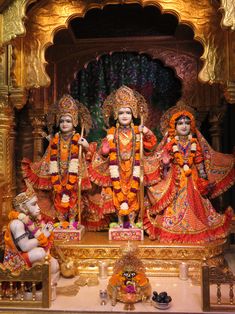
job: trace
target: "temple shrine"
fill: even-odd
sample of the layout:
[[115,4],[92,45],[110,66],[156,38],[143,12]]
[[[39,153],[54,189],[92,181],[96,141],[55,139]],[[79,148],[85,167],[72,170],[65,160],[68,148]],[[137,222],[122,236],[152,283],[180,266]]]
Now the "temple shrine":
[[[98,0],[0,0],[0,234],[1,238],[0,255],[0,313],[37,313],[87,313],[133,312],[138,313],[160,312],[185,313],[221,312],[235,311],[235,224],[234,171],[235,126],[235,0]],[[16,265],[14,270],[4,266],[7,250],[8,265],[12,265],[12,246],[26,253],[19,243],[26,238],[33,239],[43,252],[43,264],[31,262],[29,252],[24,266]],[[25,233],[15,232],[11,221],[18,221],[18,226],[26,228]],[[52,261],[57,260],[60,270],[60,278],[53,271]],[[42,215],[33,212],[38,205]],[[24,207],[35,196],[36,202]],[[27,219],[32,211],[33,220]]]

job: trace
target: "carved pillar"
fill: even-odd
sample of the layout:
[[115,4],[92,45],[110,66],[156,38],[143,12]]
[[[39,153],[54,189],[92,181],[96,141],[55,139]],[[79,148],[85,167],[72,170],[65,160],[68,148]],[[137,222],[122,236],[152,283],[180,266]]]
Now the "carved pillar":
[[209,118],[209,122],[211,126],[209,130],[211,137],[211,143],[213,148],[217,151],[221,151],[221,134],[222,130],[221,125],[226,109],[226,106],[214,106],[210,108]]
[[1,49],[0,54],[0,183],[1,193],[3,194],[0,205],[1,211],[1,225],[7,218],[8,213],[12,208],[12,200],[16,193],[16,164],[15,157],[16,153],[15,140],[16,136],[15,127],[15,112],[14,108],[22,108],[26,102],[27,93],[25,89],[19,86],[17,88],[14,83],[14,76],[12,70],[14,64],[12,46],[9,45]]
[[44,115],[41,113],[39,113],[35,112],[33,117],[31,118],[33,129],[33,133],[32,131],[33,137],[33,161],[39,161],[43,155],[44,151],[43,144],[43,138],[42,133],[44,129],[45,125],[44,119]]
[[12,209],[12,200],[15,194],[16,185],[15,184],[15,174],[13,169],[15,169],[14,150],[14,141],[15,137],[14,126],[14,113],[12,107],[9,102],[8,94],[8,90],[1,86],[0,89],[0,152],[0,181],[1,191],[3,194],[2,198],[1,211],[1,216],[3,220],[6,220],[8,212]]
[[[235,104],[235,31],[231,32],[231,31],[227,33],[226,41],[227,40],[226,46],[227,52],[226,59],[227,57],[227,80],[223,83],[224,89],[224,94],[227,101],[228,102],[232,104]],[[233,9],[233,28],[235,24],[235,6]]]
[[[209,130],[211,137],[211,142],[213,149],[217,151],[221,151],[221,137],[222,131],[221,124],[226,111],[226,105],[218,105],[216,106],[212,106],[210,109],[209,118],[209,122],[211,126]],[[213,201],[213,204],[217,211],[222,212],[225,203],[223,194],[217,198],[217,199]]]
[[31,90],[30,101],[30,110],[29,114],[31,123],[33,129],[32,133],[33,139],[33,161],[39,161],[43,155],[44,153],[44,138],[42,135],[43,132],[45,127],[45,114],[47,106],[48,101],[47,99],[48,97],[46,89],[42,88],[38,89]]
[[23,109],[18,112],[17,111],[16,118],[17,129],[16,142],[16,177],[17,193],[21,192],[25,186],[24,186],[21,168],[21,162],[24,157],[25,157],[31,160],[33,159],[33,146],[32,127],[31,122],[29,116],[29,107],[27,104]]
[[15,194],[16,185],[15,184],[15,176],[14,143],[15,135],[14,112],[12,103],[9,96],[10,69],[11,63],[10,61],[11,59],[9,47],[3,47],[0,52],[0,185],[2,196],[0,207],[1,209],[1,222],[7,219],[7,214],[12,208],[12,200]]
[[227,101],[232,104],[235,104],[235,80],[234,82],[230,81],[229,81],[225,87],[225,96]]

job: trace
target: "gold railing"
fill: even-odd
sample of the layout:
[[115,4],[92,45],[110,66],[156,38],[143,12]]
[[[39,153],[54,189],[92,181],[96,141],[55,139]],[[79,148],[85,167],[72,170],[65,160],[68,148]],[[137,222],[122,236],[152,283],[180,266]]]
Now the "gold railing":
[[[19,273],[14,273],[1,267],[0,268],[0,307],[36,307],[49,308],[51,304],[51,287],[50,268],[50,264],[47,259],[44,264],[39,264],[34,266],[28,270],[24,270]],[[41,289],[37,291],[37,287],[40,285]]]
[[203,311],[231,311],[235,312],[235,302],[234,293],[235,277],[232,272],[229,268],[222,269],[218,267],[212,266],[208,266],[205,262],[202,267],[201,285],[202,289],[202,307]]

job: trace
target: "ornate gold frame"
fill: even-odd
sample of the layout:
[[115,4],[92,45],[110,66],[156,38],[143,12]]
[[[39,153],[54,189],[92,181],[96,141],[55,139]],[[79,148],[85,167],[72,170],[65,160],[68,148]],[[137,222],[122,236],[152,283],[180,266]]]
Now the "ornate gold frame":
[[[200,273],[203,260],[207,260],[209,266],[225,267],[226,263],[223,255],[226,245],[226,240],[215,241],[206,245],[183,245],[160,243],[156,241],[152,241],[147,238],[143,241],[136,241],[136,245],[138,245],[139,251],[138,255],[143,262],[146,268],[146,272],[148,276],[179,276],[179,266],[182,262],[186,262],[189,268],[189,276],[197,283],[200,279]],[[107,261],[109,275],[112,275],[113,266],[115,262],[122,254],[121,248],[123,245],[122,241],[109,241],[106,232],[101,232],[97,233],[91,232],[87,232],[81,241],[68,242],[64,241],[55,241],[53,255],[56,255],[60,260],[63,255],[63,262],[73,262],[74,270],[76,274],[83,273],[92,273],[97,274],[99,271],[99,261]]]

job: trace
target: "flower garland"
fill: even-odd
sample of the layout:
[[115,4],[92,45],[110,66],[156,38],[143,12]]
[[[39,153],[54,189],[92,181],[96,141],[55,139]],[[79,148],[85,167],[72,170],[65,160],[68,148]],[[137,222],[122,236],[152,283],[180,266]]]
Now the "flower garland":
[[174,156],[174,159],[179,166],[183,169],[186,176],[190,176],[192,172],[191,168],[193,164],[194,160],[195,155],[196,157],[197,146],[198,142],[196,138],[193,138],[191,134],[188,135],[188,140],[190,144],[188,148],[189,148],[189,153],[187,157],[183,156],[183,154],[179,149],[179,137],[177,136],[176,135],[174,139],[170,139],[169,137],[170,145],[172,147],[172,151]]
[[61,178],[60,159],[61,155],[60,146],[61,133],[57,133],[54,137],[51,144],[50,164],[49,168],[49,172],[51,175],[51,181],[55,192],[60,193],[62,192],[61,203],[62,207],[68,207],[70,200],[70,192],[73,188],[78,179],[78,167],[79,163],[78,158],[78,153],[79,149],[77,144],[80,136],[77,133],[72,136],[68,150],[69,154],[67,161],[67,167],[68,171],[67,174],[67,178],[65,184],[62,184]]
[[11,211],[8,216],[9,220],[17,219],[20,220],[39,242],[39,245],[46,248],[50,248],[49,247],[53,241],[53,232],[48,238],[42,233],[41,229],[45,226],[45,224],[44,220],[42,220],[41,215],[38,216],[36,221],[34,223],[31,219],[30,216],[23,213],[20,213],[16,211]]
[[121,185],[119,166],[121,161],[119,151],[119,140],[118,142],[119,134],[119,126],[116,130],[114,127],[109,130],[107,137],[109,143],[110,149],[110,155],[109,153],[110,161],[109,168],[112,182],[114,191],[120,204],[119,215],[123,216],[130,214],[130,206],[133,201],[136,197],[137,191],[139,190],[140,174],[140,142],[135,140],[138,133],[138,127],[132,128],[132,155],[133,159],[132,164],[133,168],[132,172],[132,176],[129,193],[126,196],[123,192]]
[[133,271],[132,272],[133,276],[132,278],[128,280],[126,274],[128,272],[122,271],[119,272],[119,273],[112,275],[112,276],[109,281],[109,284],[114,287],[120,287],[123,292],[126,293],[136,293],[137,291],[136,287],[141,287],[141,288],[147,285],[149,281],[144,273],[137,273]]
[[171,118],[169,124],[169,130],[168,132],[169,136],[167,140],[168,144],[167,145],[167,150],[173,153],[175,162],[183,169],[186,176],[190,176],[192,172],[191,167],[192,167],[197,150],[199,147],[197,139],[192,137],[192,134],[190,133],[187,138],[190,145],[188,146],[189,152],[189,153],[186,157],[179,149],[179,141],[180,139],[178,135],[175,136],[176,130],[175,126],[176,124],[177,119],[181,117],[186,117],[190,119],[190,129],[192,133],[195,133],[195,121],[194,116],[189,112],[184,110],[174,114]]

